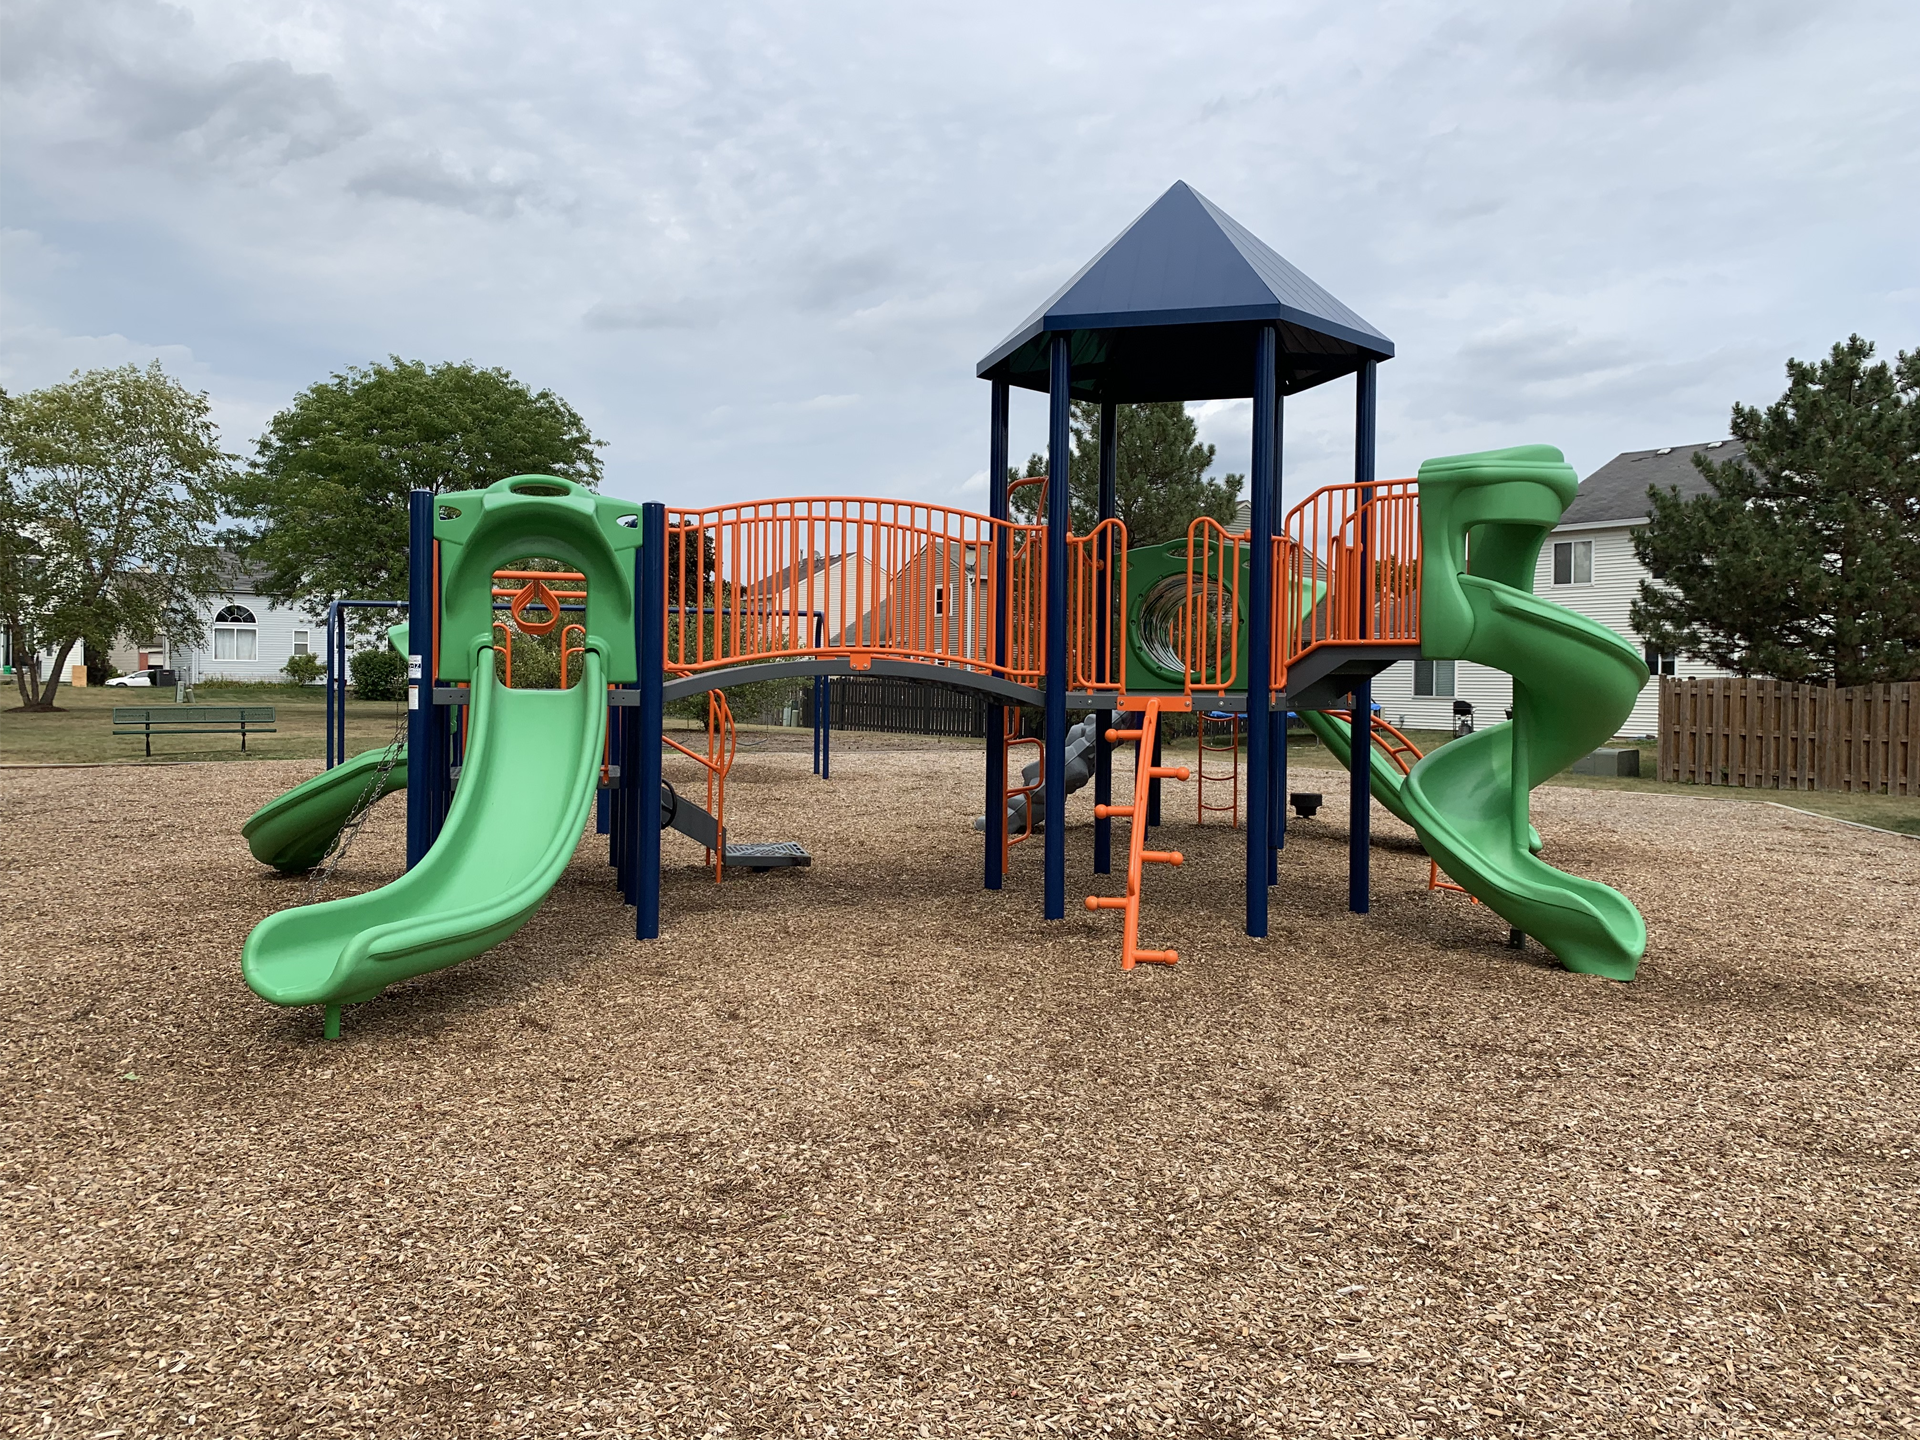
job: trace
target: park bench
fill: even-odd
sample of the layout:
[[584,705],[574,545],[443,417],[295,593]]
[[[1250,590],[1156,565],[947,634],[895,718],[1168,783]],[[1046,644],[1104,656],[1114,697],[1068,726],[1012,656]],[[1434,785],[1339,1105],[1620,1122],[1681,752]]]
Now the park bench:
[[114,707],[112,718],[115,735],[139,735],[144,737],[146,756],[151,757],[151,741],[154,735],[203,734],[238,734],[244,752],[248,733],[275,733],[275,706],[162,705],[154,706]]

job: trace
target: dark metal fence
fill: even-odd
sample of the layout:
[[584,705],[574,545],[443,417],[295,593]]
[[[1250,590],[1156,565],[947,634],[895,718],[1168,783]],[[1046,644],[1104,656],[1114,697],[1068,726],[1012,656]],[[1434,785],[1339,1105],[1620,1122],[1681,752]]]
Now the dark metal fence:
[[[982,695],[894,677],[835,677],[831,682],[830,720],[832,729],[946,737],[983,738],[989,701]],[[814,703],[811,691],[801,698],[802,724],[812,726]]]

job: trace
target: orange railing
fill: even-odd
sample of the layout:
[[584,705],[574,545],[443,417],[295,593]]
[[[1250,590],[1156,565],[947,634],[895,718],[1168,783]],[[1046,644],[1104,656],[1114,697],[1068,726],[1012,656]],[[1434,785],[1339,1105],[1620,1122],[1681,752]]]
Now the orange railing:
[[1068,537],[1068,634],[1069,688],[1081,690],[1122,690],[1125,668],[1127,532],[1122,521],[1113,518],[1097,523],[1089,535]]
[[[1045,527],[1021,525],[938,505],[875,499],[812,497],[749,502],[707,510],[668,511],[666,656],[669,669],[682,674],[789,656],[846,656],[858,670],[878,655],[956,666],[1036,684],[1044,670]],[[1004,630],[993,581],[1002,563],[1007,571]]]
[[1238,637],[1242,550],[1248,543],[1247,535],[1232,533],[1210,517],[1199,517],[1188,526],[1186,588],[1182,620],[1175,633],[1182,637],[1188,695],[1197,690],[1218,694],[1234,687],[1238,679]]
[[1419,579],[1421,559],[1417,483],[1410,479],[1324,487],[1310,495],[1285,516],[1276,560],[1274,677],[1276,685],[1284,683],[1287,666],[1319,645],[1409,645],[1419,640]]

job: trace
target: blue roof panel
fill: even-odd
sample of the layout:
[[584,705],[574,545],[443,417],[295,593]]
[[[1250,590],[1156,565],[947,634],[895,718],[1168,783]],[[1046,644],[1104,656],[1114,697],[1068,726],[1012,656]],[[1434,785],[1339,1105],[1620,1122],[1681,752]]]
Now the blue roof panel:
[[978,375],[1045,390],[1044,336],[1074,334],[1075,396],[1115,400],[1220,398],[1251,393],[1250,334],[1264,321],[1282,324],[1282,367],[1291,388],[1305,388],[1395,352],[1390,340],[1184,182],[1177,182],[1080,270],[979,364]]

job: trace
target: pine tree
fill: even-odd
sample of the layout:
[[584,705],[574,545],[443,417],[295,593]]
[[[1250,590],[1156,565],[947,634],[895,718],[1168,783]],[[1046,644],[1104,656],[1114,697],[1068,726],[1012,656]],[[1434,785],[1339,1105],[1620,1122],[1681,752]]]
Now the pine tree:
[[[1208,478],[1217,449],[1198,442],[1196,425],[1180,401],[1117,406],[1116,496],[1118,517],[1125,523],[1130,547],[1182,538],[1193,520],[1203,514],[1230,524],[1245,477],[1238,475]],[[1099,405],[1076,401],[1072,408],[1072,450],[1069,487],[1070,525],[1075,534],[1088,534],[1098,519]],[[1042,486],[1023,488],[1012,497],[1016,518],[1044,520],[1038,509]],[[1027,462],[1025,477],[1047,474],[1046,457],[1035,454]],[[1018,471],[1009,469],[1010,481],[1023,478]]]
[[1635,552],[1657,579],[1644,584],[1631,612],[1632,626],[1663,652],[1691,654],[1739,674],[1852,685],[1920,678],[1920,350],[1871,365],[1874,345],[1854,335],[1817,363],[1788,360],[1788,390],[1766,410],[1735,404],[1731,433],[1746,446],[1744,455],[1716,464],[1697,454],[1694,462],[1712,483],[1711,492],[1690,499],[1650,489],[1651,521],[1635,536]]

